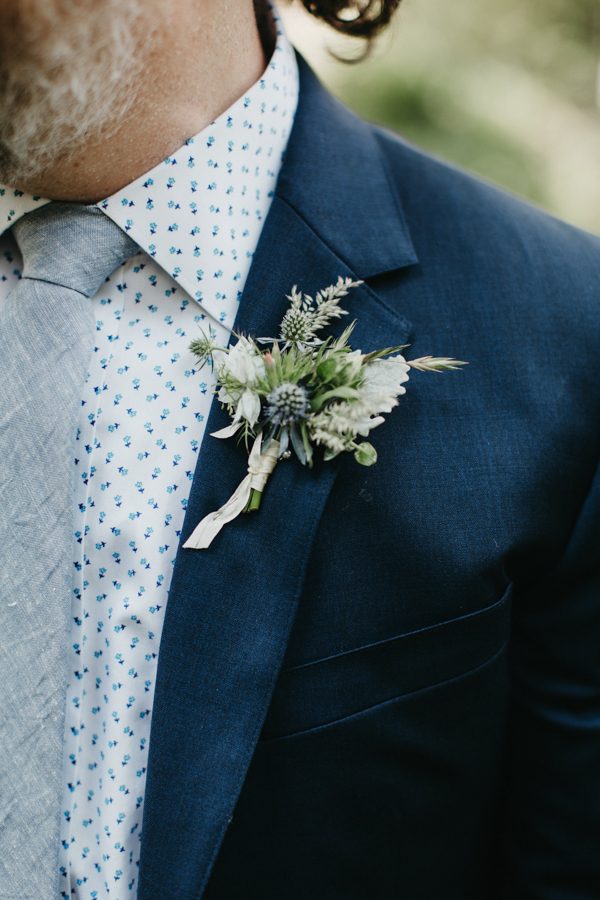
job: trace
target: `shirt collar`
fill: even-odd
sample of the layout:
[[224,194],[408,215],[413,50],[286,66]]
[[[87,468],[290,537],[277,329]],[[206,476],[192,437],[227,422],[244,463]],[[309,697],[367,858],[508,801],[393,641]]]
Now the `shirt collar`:
[[[295,52],[288,40],[276,6],[270,5],[277,40],[272,55],[262,76],[233,104],[200,132],[189,139],[172,155],[122,189],[96,204],[195,299],[202,304],[203,297],[199,282],[198,257],[200,253],[202,210],[204,203],[227,203],[227,187],[211,194],[211,184],[195,180],[194,175],[214,166],[235,170],[257,156],[269,153],[269,165],[261,168],[260,184],[253,183],[253,222],[266,216],[291,130],[298,99],[299,76]],[[51,201],[0,185],[0,235],[24,215]],[[260,232],[260,227],[254,228],[248,260],[241,260],[240,283],[244,282]],[[154,220],[158,209],[172,212],[173,222],[160,230]],[[226,159],[212,159],[211,146],[216,143],[227,144]],[[249,106],[260,111],[260,117],[251,121],[244,112]],[[216,142],[216,137],[226,135],[228,140]],[[233,132],[233,121],[243,123]]]
[[7,186],[0,185],[0,236],[17,221],[23,216],[37,207],[50,202],[42,197],[31,195],[17,189],[14,189]]

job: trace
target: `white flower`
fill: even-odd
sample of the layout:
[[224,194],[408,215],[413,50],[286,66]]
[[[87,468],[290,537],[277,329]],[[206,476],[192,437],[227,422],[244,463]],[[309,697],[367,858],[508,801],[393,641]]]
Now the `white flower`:
[[370,414],[389,413],[398,402],[398,396],[405,393],[406,389],[401,385],[409,379],[409,366],[401,355],[384,359],[376,359],[366,365],[364,372],[364,379],[358,390],[359,395],[358,402],[363,404]]
[[240,397],[240,391],[230,391],[225,386],[221,386],[218,392],[218,398],[220,402],[224,405],[230,406],[237,404]]
[[325,427],[315,427],[311,429],[311,438],[317,444],[326,448],[332,457],[339,454],[347,449],[347,442],[341,436]]
[[383,423],[384,419],[381,413],[389,413],[398,402],[398,396],[405,393],[404,382],[408,380],[409,366],[401,355],[386,359],[376,359],[366,365],[363,382],[358,389],[358,398],[351,400],[331,404],[310,419],[311,439],[327,448],[329,458],[353,447],[356,436],[365,437],[376,427]]
[[355,434],[366,437],[371,430],[384,422],[383,416],[372,416],[364,407],[360,409],[360,403],[357,403],[352,412],[351,420],[353,429]]
[[339,440],[343,441],[347,450],[358,435],[366,437],[371,430],[384,422],[384,417],[373,414],[361,400],[352,400],[332,404],[311,418],[310,423],[312,435],[316,442],[324,444],[332,449],[339,446]]
[[251,389],[255,384],[265,373],[265,365],[262,355],[253,342],[245,337],[240,337],[236,344],[228,350],[218,350],[219,357],[216,363],[218,380],[222,382],[218,394],[218,399],[222,404],[235,407],[234,423],[245,419],[253,426],[256,422],[260,414],[260,399]]
[[242,426],[242,421],[233,422],[223,428],[211,433],[211,436],[223,439],[229,438],[235,436],[239,430]]
[[239,421],[245,418],[252,427],[255,425],[260,415],[261,407],[260,397],[249,389],[243,391],[237,404],[234,421]]
[[251,386],[265,374],[265,367],[262,355],[257,349],[255,343],[244,337],[240,337],[236,344],[230,348],[218,365],[219,380],[223,380],[223,376],[228,375],[245,386]]

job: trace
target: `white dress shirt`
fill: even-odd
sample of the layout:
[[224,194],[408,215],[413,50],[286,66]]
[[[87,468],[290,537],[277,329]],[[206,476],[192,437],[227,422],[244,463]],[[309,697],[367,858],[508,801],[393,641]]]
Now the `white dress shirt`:
[[[298,86],[296,59],[276,13],[277,43],[264,75],[226,111],[161,164],[97,205],[133,238],[142,250],[114,272],[94,298],[96,340],[82,400],[75,458],[77,491],[75,517],[73,623],[65,737],[65,785],[60,868],[63,897],[120,899],[136,897],[146,771],[154,687],[163,618],[190,486],[216,383],[208,366],[199,371],[189,350],[189,340],[212,327],[218,340],[226,343],[270,203],[296,109]],[[0,282],[0,301],[19,277],[21,261],[9,228],[20,216],[48,201],[6,188],[0,188]]]

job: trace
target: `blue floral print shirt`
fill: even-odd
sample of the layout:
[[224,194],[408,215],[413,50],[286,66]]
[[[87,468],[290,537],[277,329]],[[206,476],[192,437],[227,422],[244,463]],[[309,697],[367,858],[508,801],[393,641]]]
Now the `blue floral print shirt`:
[[[146,770],[155,679],[163,618],[190,486],[215,386],[208,366],[199,372],[188,347],[191,339],[212,327],[220,342],[226,342],[270,203],[296,110],[298,77],[295,55],[274,9],[278,41],[263,76],[223,114],[158,166],[97,205],[138,243],[141,251],[116,270],[94,298],[96,338],[82,401],[75,457],[76,491],[73,568],[73,623],[69,649],[71,680],[68,686],[60,869],[63,897],[120,899],[136,897]],[[21,259],[8,229],[21,216],[47,201],[6,188],[0,192],[0,295],[8,293],[20,275]]]

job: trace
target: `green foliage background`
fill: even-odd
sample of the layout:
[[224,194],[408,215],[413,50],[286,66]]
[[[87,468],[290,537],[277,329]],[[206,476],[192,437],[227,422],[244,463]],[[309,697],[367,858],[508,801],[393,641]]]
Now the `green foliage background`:
[[361,54],[360,46],[339,38],[293,5],[285,11],[286,24],[292,40],[334,92],[366,118],[388,126],[428,151],[470,170],[525,197],[581,227],[600,233],[600,0],[404,0],[392,28],[381,37],[367,58],[351,65],[335,59],[331,52],[347,58]]

